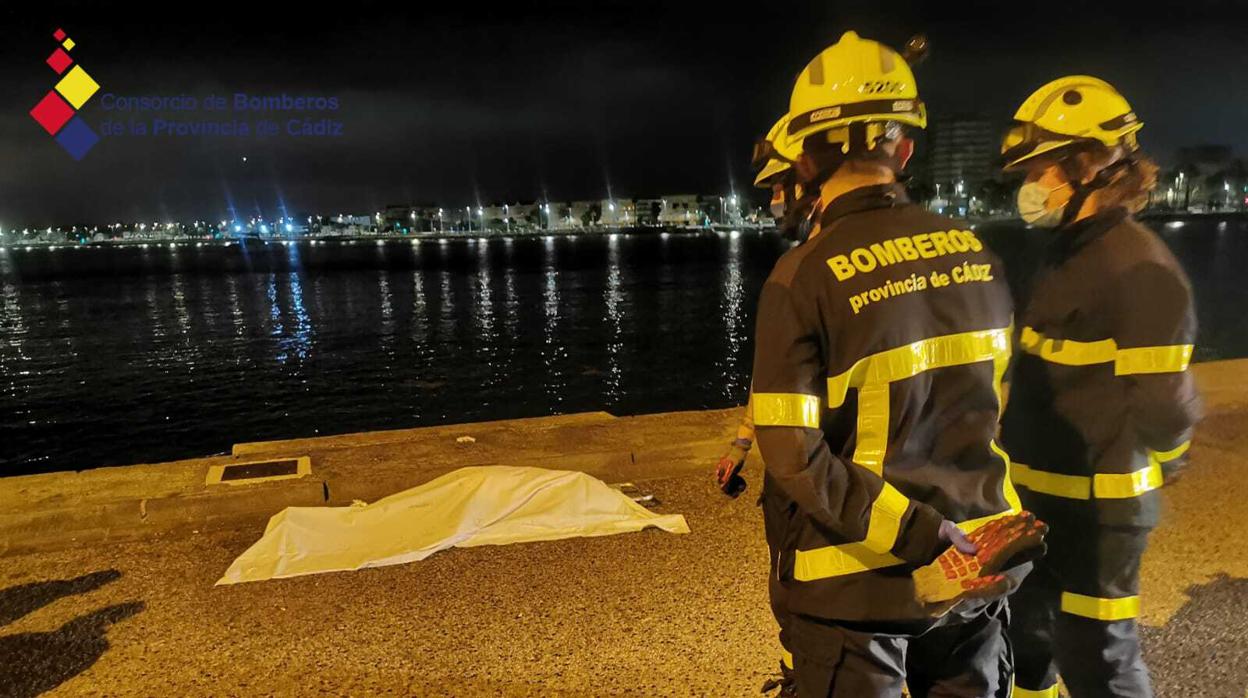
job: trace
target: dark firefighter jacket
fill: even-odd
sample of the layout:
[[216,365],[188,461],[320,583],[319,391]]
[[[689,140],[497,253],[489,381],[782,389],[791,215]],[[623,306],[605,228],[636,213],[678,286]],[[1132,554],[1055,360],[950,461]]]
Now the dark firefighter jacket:
[[1060,520],[1065,513],[1094,517],[1104,524],[1152,527],[1157,523],[1163,474],[1181,465],[1202,406],[1188,367],[1197,326],[1189,280],[1162,240],[1118,207],[1083,220],[1058,232],[1034,281],[1030,299],[1019,323],[1019,351],[1002,428],[1002,442],[1014,460],[1013,477],[1027,504],[1040,518]]
[[925,617],[914,599],[911,573],[916,565],[927,564],[944,548],[937,528],[946,517],[970,531],[994,516],[1018,510],[1018,499],[1008,479],[1008,460],[993,440],[999,416],[1001,380],[1010,357],[1012,304],[999,262],[965,225],[910,204],[900,186],[883,185],[856,189],[832,201],[823,212],[817,237],[783,255],[765,283],[759,302],[752,389],[757,439],[770,478],[788,503],[776,566],[789,611],[836,620],[910,620]]

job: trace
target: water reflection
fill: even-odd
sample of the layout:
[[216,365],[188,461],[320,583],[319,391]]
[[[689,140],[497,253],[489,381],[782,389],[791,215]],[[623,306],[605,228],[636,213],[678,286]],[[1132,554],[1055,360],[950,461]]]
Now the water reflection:
[[[0,314],[0,380],[3,380],[4,394],[6,398],[16,404],[27,396],[26,386],[30,383],[24,379],[31,374],[28,366],[31,359],[25,352],[24,346],[28,333],[22,314],[19,289],[15,284],[5,281],[0,289],[0,298],[4,301]],[[14,416],[20,418],[25,412]]]
[[557,414],[565,398],[565,382],[562,373],[562,359],[566,358],[566,350],[559,335],[560,305],[560,293],[556,263],[556,251],[554,238],[548,235],[544,240],[544,281],[542,293],[544,314],[542,359],[546,372],[544,386],[549,404]]
[[495,315],[491,285],[492,281],[487,241],[476,245],[476,261],[478,269],[475,280],[476,329],[474,347],[474,354],[482,379],[482,403],[485,407],[492,403],[496,388],[501,379],[496,359],[497,338],[495,328]]
[[61,280],[51,283],[49,295],[55,299],[57,325],[61,340],[64,344],[64,349],[61,353],[60,360],[67,363],[79,359],[76,347],[80,338],[71,325],[73,314],[70,307],[70,299]]
[[[340,244],[182,250],[178,269],[171,274],[169,250],[109,249],[0,253],[0,416],[0,468],[7,472],[169,460],[219,451],[236,442],[606,409],[617,414],[720,407],[741,401],[748,386],[755,300],[764,278],[786,246],[772,235],[640,234],[523,238],[377,246]],[[1247,294],[1238,274],[1248,256],[1248,229],[1238,220],[1157,228],[1191,273],[1202,327],[1196,354],[1202,358],[1248,354],[1248,325],[1241,317]],[[1010,276],[1017,276],[1033,255],[1017,227],[983,235],[1002,254]],[[108,276],[77,275],[77,265],[94,265]],[[29,278],[32,264],[60,276]]]
[[294,323],[290,346],[299,360],[306,360],[310,355],[313,343],[313,327],[308,313],[304,305],[302,283],[300,274],[292,271],[287,276],[289,283],[289,294],[293,315]]
[[278,339],[275,343],[275,359],[280,363],[284,363],[288,360],[289,356],[281,339],[285,333],[284,325],[281,316],[281,310],[277,295],[277,281],[275,273],[268,273],[266,280],[266,297],[268,305],[268,314],[269,326],[268,335]]
[[147,316],[149,323],[153,342],[156,348],[160,349],[167,334],[163,321],[163,314],[160,308],[158,297],[157,280],[149,278],[145,284],[145,297],[148,309]]
[[389,278],[389,272],[382,270],[377,273],[379,302],[381,317],[381,324],[379,332],[379,338],[382,355],[386,357],[388,364],[395,358],[394,343],[395,338],[393,308]]
[[604,391],[607,405],[614,407],[622,397],[620,356],[622,349],[623,318],[621,306],[623,299],[619,235],[610,234],[608,244],[608,269],[604,294],[604,305],[609,327],[609,336],[607,344],[607,370]]
[[227,299],[230,307],[231,326],[232,324],[234,337],[241,340],[246,333],[244,313],[241,308],[238,287],[238,277],[234,274],[226,274]]
[[194,365],[192,358],[196,349],[191,335],[190,320],[187,305],[184,279],[182,274],[174,274],[171,279],[173,289],[172,296],[175,320],[178,328],[176,339],[170,338],[174,345],[171,355],[175,360],[192,369]]
[[428,334],[428,311],[425,287],[426,274],[421,270],[417,269],[412,275],[413,292],[412,317],[410,335],[415,344],[419,347],[423,347]]

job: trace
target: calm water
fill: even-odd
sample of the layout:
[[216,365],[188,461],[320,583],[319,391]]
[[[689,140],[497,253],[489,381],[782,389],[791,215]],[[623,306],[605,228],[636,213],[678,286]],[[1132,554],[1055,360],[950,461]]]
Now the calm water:
[[[739,405],[747,393],[755,299],[770,267],[787,246],[772,234],[669,234],[646,233],[555,238],[295,244],[289,246],[7,250],[0,263],[0,475],[166,460],[226,451],[234,442],[597,410],[621,414]],[[1196,355],[1201,359],[1248,356],[1248,325],[1242,318],[1248,295],[1240,276],[1248,261],[1248,221],[1208,219],[1179,227],[1153,222],[1187,266],[1198,290],[1202,332]],[[1019,290],[1041,236],[1009,226],[986,226],[981,233],[1001,253]]]

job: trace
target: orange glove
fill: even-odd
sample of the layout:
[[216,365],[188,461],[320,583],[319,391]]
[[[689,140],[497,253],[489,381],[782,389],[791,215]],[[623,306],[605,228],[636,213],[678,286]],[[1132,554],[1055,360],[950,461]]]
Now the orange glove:
[[966,538],[976,547],[973,554],[964,553],[955,546],[951,546],[932,563],[913,572],[916,596],[919,601],[932,607],[936,615],[941,615],[962,600],[1000,596],[1008,592],[1008,581],[1001,571],[1043,555],[1045,550],[1043,539],[1048,527],[1029,512],[1025,512],[996,519],[975,530]]
[[744,465],[748,452],[753,444],[748,440],[739,438],[733,441],[729,451],[718,460],[716,467],[716,479],[721,489],[726,495],[735,498],[741,494],[746,488],[746,482],[739,474]]

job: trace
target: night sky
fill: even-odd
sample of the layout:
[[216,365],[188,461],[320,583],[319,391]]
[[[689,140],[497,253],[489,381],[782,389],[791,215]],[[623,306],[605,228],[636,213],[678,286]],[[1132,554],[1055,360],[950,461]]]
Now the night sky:
[[[1248,12],[1230,2],[1188,1],[1150,12],[1143,3],[1113,3],[1123,15],[1084,9],[1092,3],[930,3],[880,2],[756,3],[746,12],[737,3],[598,2],[515,3],[502,8],[469,2],[392,6],[359,0],[321,5],[218,2],[9,2],[0,12],[5,42],[0,48],[0,227],[37,226],[120,220],[222,219],[231,201],[240,216],[304,213],[372,212],[389,203],[421,202],[447,206],[521,200],[646,196],[667,193],[744,191],[749,185],[748,156],[752,141],[785,110],[792,81],[804,63],[848,28],[898,47],[916,31],[928,33],[933,50],[917,77],[931,116],[976,111],[1005,123],[1025,94],[1053,77],[1081,71],[1107,79],[1123,91],[1147,125],[1140,135],[1145,148],[1166,162],[1182,144],[1225,143],[1248,155]],[[27,114],[58,78],[43,62],[56,45],[50,34],[60,26],[78,43],[71,54],[102,86],[81,114],[93,126],[120,115],[101,109],[102,95],[277,95],[338,97],[340,108],[332,112],[141,114],[193,120],[331,118],[344,124],[342,137],[107,137],[79,163],[71,159]]]

